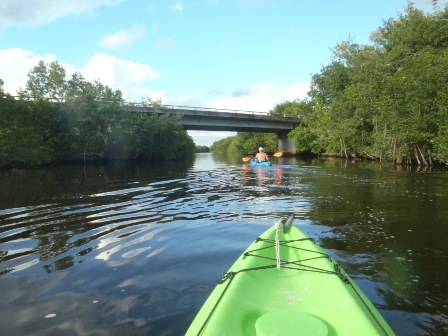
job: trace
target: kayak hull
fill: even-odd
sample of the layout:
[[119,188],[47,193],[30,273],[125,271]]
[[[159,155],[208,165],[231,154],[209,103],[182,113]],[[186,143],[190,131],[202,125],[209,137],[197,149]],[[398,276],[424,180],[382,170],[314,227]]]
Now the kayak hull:
[[258,162],[254,157],[252,160],[251,158],[250,165],[252,166],[256,166],[263,167],[272,166],[272,163],[268,161],[260,162]]
[[[314,242],[294,225],[287,232],[272,226],[252,244],[235,263],[211,294],[188,329],[186,335],[294,335],[394,335],[392,330],[370,301],[344,271]],[[276,249],[280,254],[280,269],[276,268],[277,258]],[[277,234],[280,242],[276,248],[275,239]]]

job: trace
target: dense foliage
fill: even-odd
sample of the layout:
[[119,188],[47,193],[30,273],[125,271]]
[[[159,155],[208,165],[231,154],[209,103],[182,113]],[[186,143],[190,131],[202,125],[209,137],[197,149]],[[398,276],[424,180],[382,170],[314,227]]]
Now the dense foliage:
[[448,164],[448,9],[427,14],[409,5],[404,13],[395,19],[391,19],[370,36],[374,45],[358,45],[349,40],[338,44],[334,50],[334,60],[313,76],[308,100],[280,103],[273,112],[301,115],[303,124],[289,134],[296,142],[299,151],[307,150],[320,154],[334,154],[346,157],[366,157],[400,163],[415,163],[429,165],[438,162]]
[[[403,14],[387,21],[371,35],[372,45],[358,45],[351,40],[343,41],[334,48],[333,61],[312,77],[311,88],[306,99],[278,104],[270,113],[276,115],[301,116],[302,124],[288,135],[296,142],[297,152],[307,152],[345,157],[362,157],[398,163],[415,163],[423,165],[438,163],[448,164],[448,6],[439,11],[435,1],[434,12],[426,13],[409,4]],[[247,153],[252,152],[260,145],[275,151],[275,144],[271,147],[258,138],[263,135],[238,134],[238,136],[220,141],[212,146],[213,150]]]
[[212,152],[219,153],[236,153],[253,154],[257,152],[260,146],[264,148],[266,152],[273,152],[277,151],[278,145],[277,134],[265,133],[238,132],[236,136],[228,137],[224,139],[218,141],[214,143],[210,148]]
[[208,146],[202,145],[196,145],[194,151],[196,153],[208,153],[210,152],[210,148]]
[[[26,87],[18,92],[19,98],[6,94],[3,89],[3,83],[0,79],[0,166],[33,165],[59,160],[148,160],[152,159],[163,160],[176,159],[193,154],[194,142],[180,124],[178,115],[150,115],[138,113],[124,112],[122,94],[119,90],[115,91],[97,81],[93,83],[88,82],[78,73],[73,74],[69,80],[65,80],[66,74],[64,68],[56,62],[48,64],[41,61],[29,72]],[[149,105],[155,103],[148,100]]]

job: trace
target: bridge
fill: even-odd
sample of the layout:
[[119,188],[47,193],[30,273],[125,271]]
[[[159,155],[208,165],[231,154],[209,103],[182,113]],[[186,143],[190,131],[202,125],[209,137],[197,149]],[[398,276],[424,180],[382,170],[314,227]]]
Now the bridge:
[[289,132],[297,127],[301,122],[300,118],[296,118],[284,116],[270,115],[266,112],[247,111],[241,110],[220,109],[199,107],[169,105],[132,103],[125,103],[123,106],[124,110],[130,112],[151,113],[164,114],[169,113],[182,115],[181,123],[186,130],[226,131],[247,132],[254,132],[277,133],[279,140],[279,150],[292,153],[295,153],[295,144],[286,136]]

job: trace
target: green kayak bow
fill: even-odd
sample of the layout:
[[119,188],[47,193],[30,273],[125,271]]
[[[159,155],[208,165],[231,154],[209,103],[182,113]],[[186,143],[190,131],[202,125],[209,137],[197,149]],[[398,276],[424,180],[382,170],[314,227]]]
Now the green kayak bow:
[[295,336],[306,335],[314,336],[335,335],[359,336],[372,335],[395,335],[384,319],[371,302],[343,269],[317,244],[296,227],[292,225],[293,215],[286,219],[280,220],[255,240],[234,264],[221,280],[202,307],[185,335],[228,335],[232,336],[269,335]]

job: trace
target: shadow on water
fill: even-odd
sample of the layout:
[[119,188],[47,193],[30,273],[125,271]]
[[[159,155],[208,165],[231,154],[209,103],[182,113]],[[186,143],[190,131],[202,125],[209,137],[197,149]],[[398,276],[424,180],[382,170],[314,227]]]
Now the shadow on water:
[[132,182],[140,183],[147,179],[162,179],[184,177],[188,169],[192,167],[194,161],[142,163],[134,164],[128,162],[116,162],[108,164],[90,163],[86,165],[80,164],[64,164],[41,168],[25,169],[11,169],[4,171],[0,171],[0,203],[2,208],[12,208],[25,204],[29,206],[54,201],[81,198],[87,195],[101,191],[106,191],[110,188],[115,188],[120,185],[126,187]]
[[332,251],[342,265],[355,279],[391,322],[393,329],[400,335],[448,334],[448,287],[448,273],[445,266],[448,260],[448,227],[445,223],[448,216],[448,210],[445,205],[448,199],[448,173],[442,169],[405,169],[401,167],[381,166],[375,163],[355,162],[348,163],[335,160],[324,162],[322,171],[313,183],[313,190],[309,195],[314,199],[308,216],[314,223],[325,226],[326,235],[320,234],[320,242],[328,250]]
[[447,225],[448,174],[444,171],[401,170],[362,161],[275,159],[273,166],[265,168],[245,166],[238,155],[231,158],[199,153],[193,162],[158,163],[133,165],[67,165],[28,170],[12,170],[0,172],[0,319],[2,332],[8,335],[81,335],[85,334],[112,335],[182,335],[220,277],[248,245],[280,216],[295,213],[297,225],[321,244],[352,276],[389,322],[398,335],[448,334],[448,316]]
[[[163,271],[157,271],[167,268],[165,256],[164,263],[156,258],[166,247],[155,240],[148,246],[151,241],[164,230],[163,223],[172,221],[173,215],[164,209],[173,207],[177,200],[183,197],[186,175],[193,165],[193,161],[174,162],[132,165],[119,164],[105,165],[68,165],[26,170],[17,169],[0,172],[0,291],[4,294],[0,300],[0,323],[4,332],[9,335],[88,334],[129,334],[129,330],[138,330],[142,335],[155,327],[147,321],[152,311],[144,307],[161,301],[171,302],[174,291],[163,287]],[[154,259],[149,269],[143,265],[146,257]],[[148,283],[153,285],[145,294],[135,288],[146,288]],[[169,308],[164,312],[157,312],[156,316],[169,316]],[[145,313],[145,318],[141,318],[138,310]],[[138,256],[144,257],[137,262]]]

